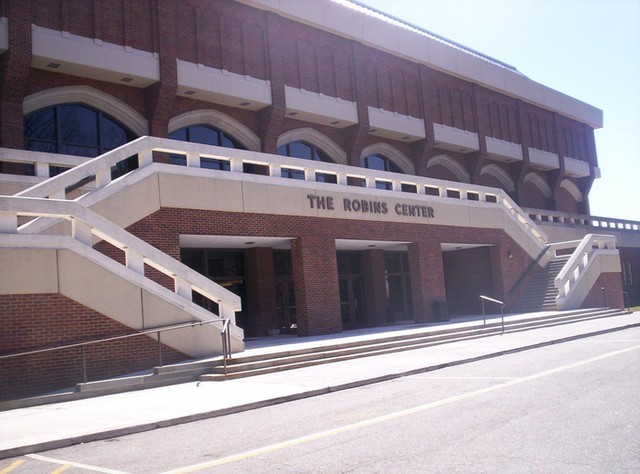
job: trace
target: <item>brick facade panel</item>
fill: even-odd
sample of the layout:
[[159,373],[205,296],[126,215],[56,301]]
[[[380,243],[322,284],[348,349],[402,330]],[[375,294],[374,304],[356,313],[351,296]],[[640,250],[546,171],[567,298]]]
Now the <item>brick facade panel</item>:
[[[0,295],[0,317],[3,327],[0,337],[0,354],[9,354],[129,334],[133,331],[125,326],[59,294],[27,294],[23,295]],[[0,360],[0,372],[2,376],[0,387],[0,400],[29,396],[73,386],[83,380],[81,348],[71,348],[62,350]],[[131,338],[88,346],[86,350],[87,377],[89,381],[103,379],[152,368],[158,364],[157,343],[147,336]],[[163,360],[166,364],[188,359],[185,355],[163,345]]]

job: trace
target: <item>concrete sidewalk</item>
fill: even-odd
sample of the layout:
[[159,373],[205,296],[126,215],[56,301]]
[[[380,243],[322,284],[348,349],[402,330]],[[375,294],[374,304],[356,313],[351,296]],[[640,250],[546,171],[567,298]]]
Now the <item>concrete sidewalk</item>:
[[[371,357],[364,358],[221,382],[195,382],[99,397],[0,412],[0,458],[11,457],[203,419],[323,394],[412,374],[584,337],[640,326],[640,314],[636,313],[500,335]],[[337,339],[370,337],[381,332],[416,330],[414,325],[390,328],[380,328],[321,337],[305,338],[279,338],[247,342],[247,353],[281,350],[287,347],[315,346],[333,343]],[[447,326],[464,325],[464,320],[450,322]]]

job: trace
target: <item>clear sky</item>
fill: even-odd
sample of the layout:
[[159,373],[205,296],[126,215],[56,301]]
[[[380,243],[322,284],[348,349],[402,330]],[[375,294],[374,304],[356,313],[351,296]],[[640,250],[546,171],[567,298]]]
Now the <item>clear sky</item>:
[[640,0],[360,0],[365,4],[512,65],[529,78],[603,110],[605,126],[595,132],[598,160],[603,176],[594,183],[589,197],[592,215],[640,221]]

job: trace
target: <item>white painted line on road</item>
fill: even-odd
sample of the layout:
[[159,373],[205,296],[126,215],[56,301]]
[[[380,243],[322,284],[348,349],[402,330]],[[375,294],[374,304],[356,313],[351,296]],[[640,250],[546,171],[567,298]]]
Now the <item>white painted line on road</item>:
[[476,377],[472,376],[462,377],[464,376],[456,377],[448,377],[434,376],[422,375],[424,376],[416,375],[412,375],[404,378],[430,379],[439,380],[519,380],[519,377],[485,377],[478,376]]
[[611,357],[640,349],[640,344],[624,349],[611,352],[598,356],[544,371],[496,385],[403,410],[372,418],[351,424],[285,441],[249,451],[166,472],[165,474],[180,474],[194,472],[250,458],[333,436],[393,420],[450,404],[465,400],[527,382],[593,363]]
[[[109,474],[128,474],[122,471],[118,471],[85,464],[68,461],[60,460],[36,454],[30,454],[25,456],[26,457],[46,462],[63,465],[63,467],[68,465],[70,467],[80,468]],[[59,469],[58,472],[62,472]]]

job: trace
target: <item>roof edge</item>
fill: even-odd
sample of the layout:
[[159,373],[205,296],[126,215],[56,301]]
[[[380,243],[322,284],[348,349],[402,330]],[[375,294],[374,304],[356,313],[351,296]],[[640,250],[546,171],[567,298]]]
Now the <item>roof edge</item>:
[[274,12],[281,16],[358,42],[446,73],[568,117],[597,129],[603,127],[603,111],[593,106],[528,78],[510,65],[429,31],[365,5],[358,0],[315,0],[311,1],[289,0],[235,0],[258,9]]

